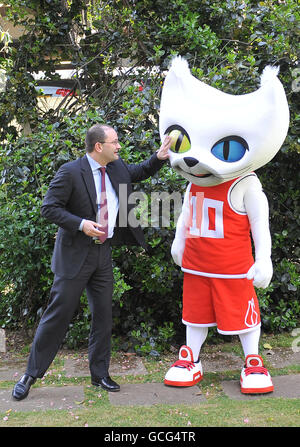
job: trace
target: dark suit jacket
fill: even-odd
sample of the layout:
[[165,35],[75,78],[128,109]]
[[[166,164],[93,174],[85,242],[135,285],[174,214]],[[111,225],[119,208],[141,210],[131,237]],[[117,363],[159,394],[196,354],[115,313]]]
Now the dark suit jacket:
[[[50,221],[59,226],[56,238],[51,267],[54,274],[70,279],[75,277],[85,261],[92,239],[78,229],[83,218],[96,221],[96,193],[92,171],[86,156],[67,163],[61,166],[51,183],[42,205],[42,215]],[[107,165],[107,172],[119,199],[119,214],[117,221],[127,222],[127,216],[134,205],[128,204],[128,197],[132,191],[132,183],[142,181],[155,174],[165,162],[159,160],[154,153],[149,159],[139,164],[127,165],[121,158]],[[133,228],[128,223],[126,227],[115,227],[112,244],[125,244],[146,246],[143,233],[141,227]],[[127,186],[127,198],[119,197],[119,187],[122,184]]]

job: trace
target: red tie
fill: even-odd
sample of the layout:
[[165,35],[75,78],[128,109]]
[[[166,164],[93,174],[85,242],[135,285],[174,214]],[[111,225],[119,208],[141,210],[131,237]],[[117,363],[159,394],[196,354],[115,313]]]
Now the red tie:
[[99,168],[99,169],[101,173],[101,186],[100,205],[100,209],[99,222],[103,228],[99,229],[105,233],[103,236],[99,236],[99,240],[103,243],[107,238],[108,234],[108,218],[107,199],[105,183],[105,167],[103,167]]

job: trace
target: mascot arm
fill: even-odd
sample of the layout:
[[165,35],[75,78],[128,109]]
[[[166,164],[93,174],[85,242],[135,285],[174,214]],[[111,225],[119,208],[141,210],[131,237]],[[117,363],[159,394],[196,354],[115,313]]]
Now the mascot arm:
[[175,237],[171,249],[171,254],[174,261],[177,265],[182,266],[182,259],[184,251],[185,246],[186,228],[186,223],[188,218],[189,208],[189,194],[191,185],[189,185],[187,189],[185,194],[181,213],[177,221]]
[[271,257],[271,237],[269,229],[269,210],[267,198],[262,190],[259,180],[257,179],[256,185],[252,184],[250,188],[245,190],[244,199],[244,204],[249,220],[255,248],[255,263],[249,270],[247,274],[247,279],[253,279],[254,286],[261,288],[266,288],[269,284],[271,280],[273,272]]

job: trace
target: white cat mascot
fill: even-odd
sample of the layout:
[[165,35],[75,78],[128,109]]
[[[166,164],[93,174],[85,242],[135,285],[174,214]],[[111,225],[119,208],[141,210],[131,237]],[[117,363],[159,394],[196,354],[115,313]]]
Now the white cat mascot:
[[[180,57],[175,57],[165,80],[162,93],[160,113],[160,136],[170,135],[173,141],[169,156],[172,168],[189,181],[171,250],[174,261],[184,271],[182,320],[186,327],[186,344],[179,350],[179,358],[167,372],[164,383],[173,386],[193,386],[202,379],[203,373],[199,355],[209,327],[216,326],[220,334],[238,334],[244,351],[245,361],[240,377],[241,393],[267,393],[273,391],[272,380],[258,352],[260,333],[260,311],[254,287],[267,288],[272,276],[271,244],[268,203],[259,180],[253,171],[268,163],[279,150],[287,134],[289,123],[289,111],[284,89],[277,77],[278,68],[267,66],[262,73],[260,89],[246,95],[230,95],[204,84],[191,74],[186,61]],[[252,256],[250,230],[255,248],[255,262]]]

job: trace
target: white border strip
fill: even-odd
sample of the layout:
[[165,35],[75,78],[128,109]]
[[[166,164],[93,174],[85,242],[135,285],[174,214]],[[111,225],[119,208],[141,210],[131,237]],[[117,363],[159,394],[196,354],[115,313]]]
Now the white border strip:
[[241,274],[232,274],[234,275],[227,274],[223,274],[211,273],[196,271],[182,267],[181,271],[195,275],[213,278],[220,278],[224,279],[237,278],[245,278],[247,277],[247,273]]

